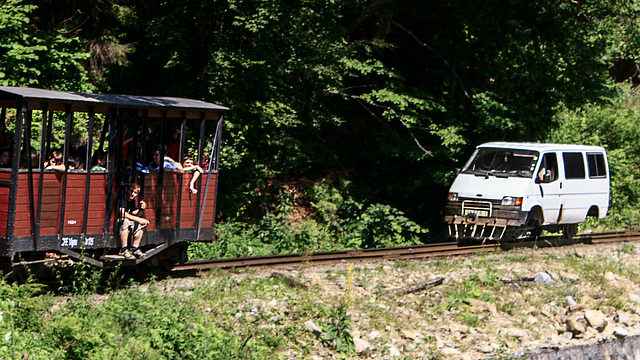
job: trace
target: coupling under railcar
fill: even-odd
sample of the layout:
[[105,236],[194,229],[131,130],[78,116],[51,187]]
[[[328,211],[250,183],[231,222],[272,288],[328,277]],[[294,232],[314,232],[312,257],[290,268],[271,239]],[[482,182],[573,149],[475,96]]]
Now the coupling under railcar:
[[[136,182],[141,188],[136,202],[144,200],[146,207],[142,216],[150,222],[143,230],[140,246],[145,255],[139,259],[123,261],[124,265],[134,265],[146,261],[169,265],[186,260],[186,250],[190,241],[213,241],[223,112],[228,108],[194,99],[66,92],[16,87],[0,87],[0,143],[0,176],[0,267],[7,269],[16,265],[46,262],[47,258],[65,255],[103,268],[124,260],[116,255],[120,247],[119,228],[121,217],[119,211],[124,205],[126,188]],[[156,152],[165,160],[171,155],[180,163],[189,149],[195,155],[193,161],[202,168],[196,181],[191,181],[197,172],[183,172],[180,167],[146,166]],[[61,156],[63,165],[54,170],[45,166],[54,150]]]

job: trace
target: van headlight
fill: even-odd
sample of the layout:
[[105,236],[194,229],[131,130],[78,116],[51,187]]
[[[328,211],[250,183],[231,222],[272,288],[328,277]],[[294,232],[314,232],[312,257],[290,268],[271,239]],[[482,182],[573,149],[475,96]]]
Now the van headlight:
[[510,206],[517,206],[522,205],[522,202],[523,198],[521,197],[516,197],[506,196],[502,198],[501,205]]
[[458,201],[458,193],[450,192],[448,195],[448,200],[451,201]]

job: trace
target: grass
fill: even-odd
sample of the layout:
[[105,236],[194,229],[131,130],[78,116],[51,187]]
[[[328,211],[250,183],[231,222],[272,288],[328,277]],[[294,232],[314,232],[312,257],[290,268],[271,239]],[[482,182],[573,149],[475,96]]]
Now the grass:
[[[559,312],[568,296],[602,311],[609,317],[619,310],[635,313],[636,309],[625,301],[625,288],[619,284],[638,285],[639,266],[634,245],[622,244],[608,254],[583,257],[575,256],[572,252],[519,250],[501,253],[489,253],[467,258],[438,259],[421,262],[406,261],[357,265],[351,269],[331,268],[319,277],[316,268],[306,267],[310,273],[286,274],[309,286],[307,291],[291,285],[284,277],[270,277],[270,271],[255,270],[230,272],[215,270],[199,281],[151,281],[145,284],[129,283],[118,289],[99,283],[101,276],[87,269],[79,269],[75,284],[54,294],[36,284],[12,285],[0,281],[0,359],[112,359],[186,359],[207,358],[252,359],[330,357],[355,358],[351,341],[354,330],[364,337],[375,330],[382,335],[375,342],[375,351],[382,355],[386,345],[408,343],[398,332],[403,329],[419,331],[428,340],[413,344],[403,350],[406,356],[423,355],[436,357],[437,344],[447,341],[441,334],[443,328],[458,329],[474,328],[476,332],[487,332],[505,355],[521,346],[517,340],[495,332],[496,314],[479,310],[473,301],[481,301],[494,307],[503,317],[501,326],[526,329],[537,339],[546,340],[546,329],[557,325],[541,314]],[[447,279],[442,285],[414,294],[397,295],[384,290],[413,284],[441,275]],[[504,284],[503,279],[515,280],[545,270],[550,272],[556,281],[548,286]],[[314,335],[303,326],[309,319],[323,330],[324,335]],[[571,274],[578,279],[562,281],[563,274]]]

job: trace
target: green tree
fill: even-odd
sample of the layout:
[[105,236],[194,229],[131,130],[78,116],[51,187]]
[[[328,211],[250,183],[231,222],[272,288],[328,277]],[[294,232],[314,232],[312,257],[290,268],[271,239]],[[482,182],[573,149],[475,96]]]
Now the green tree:
[[43,87],[60,90],[90,90],[95,88],[89,82],[88,73],[81,63],[89,57],[82,49],[80,39],[69,35],[65,28],[61,27],[52,31],[42,32],[33,27],[29,15],[37,9],[37,5],[28,4],[21,0],[5,0],[0,5],[0,31],[3,35],[0,39],[0,84],[6,86],[22,86]]

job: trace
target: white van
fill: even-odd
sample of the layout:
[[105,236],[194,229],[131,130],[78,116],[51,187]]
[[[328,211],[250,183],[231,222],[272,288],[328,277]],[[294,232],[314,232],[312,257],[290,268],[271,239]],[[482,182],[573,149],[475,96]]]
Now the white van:
[[449,236],[458,239],[476,239],[481,240],[494,239],[513,240],[525,237],[536,238],[544,228],[554,233],[561,229],[565,238],[576,236],[578,223],[583,222],[587,216],[602,218],[606,216],[609,204],[609,171],[606,153],[604,147],[560,144],[492,142],[480,145],[457,176],[450,190],[444,218],[449,226]]

